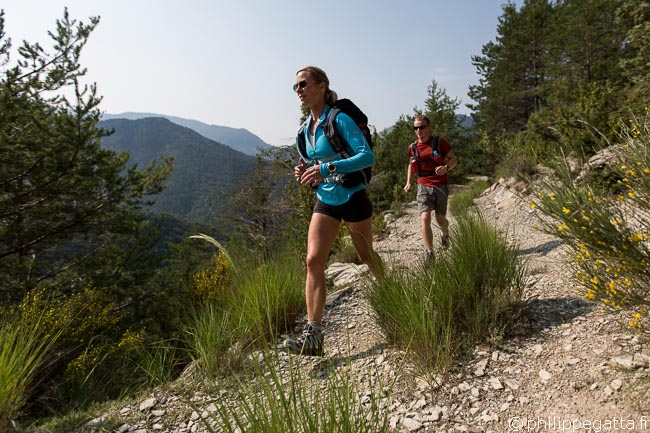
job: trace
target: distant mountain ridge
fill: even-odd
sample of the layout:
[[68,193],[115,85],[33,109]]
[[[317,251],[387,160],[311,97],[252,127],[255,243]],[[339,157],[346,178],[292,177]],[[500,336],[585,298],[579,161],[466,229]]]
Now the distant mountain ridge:
[[164,118],[178,125],[190,128],[205,137],[228,146],[238,151],[248,155],[254,156],[258,154],[260,149],[268,149],[273,146],[265,142],[258,136],[243,128],[233,128],[225,126],[213,125],[209,125],[199,121],[172,116],[152,113],[128,112],[117,114],[104,114],[101,120],[122,119],[134,120],[155,117]]
[[471,115],[459,114],[457,114],[456,117],[458,124],[464,128],[468,129],[473,127],[474,123],[474,121]]
[[122,118],[103,120],[97,126],[109,130],[115,130],[112,135],[102,138],[101,142],[104,147],[121,152],[129,151],[130,155],[129,165],[136,164],[141,168],[162,157],[170,156],[174,158],[174,169],[167,181],[168,187],[154,198],[153,212],[169,214],[182,220],[207,224],[228,215],[229,199],[239,192],[256,165],[256,157],[239,152],[226,145],[209,139],[189,128],[182,126],[162,117],[147,117],[140,119],[130,120]]

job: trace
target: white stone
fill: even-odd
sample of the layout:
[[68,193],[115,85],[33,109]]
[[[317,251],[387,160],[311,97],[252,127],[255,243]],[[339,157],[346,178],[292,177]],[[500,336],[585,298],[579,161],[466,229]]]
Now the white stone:
[[488,382],[492,387],[495,390],[500,390],[504,388],[500,380],[496,377],[493,377],[489,379]]
[[515,390],[519,389],[519,384],[517,380],[513,379],[505,379],[504,382],[507,387],[513,390]]
[[551,379],[552,378],[552,374],[546,370],[542,369],[541,369],[538,374],[541,379],[545,382]]
[[625,356],[620,356],[614,357],[610,359],[610,364],[611,364],[615,367],[623,368],[628,369],[632,369],[634,368],[634,364],[633,357],[630,355],[623,355]]
[[639,368],[645,368],[650,367],[650,356],[640,353],[636,353],[633,357],[633,363],[634,367]]
[[404,418],[402,421],[402,425],[410,432],[418,431],[419,430],[423,427],[422,423],[414,419],[410,418]]
[[150,409],[154,407],[157,403],[157,399],[153,397],[148,399],[147,399],[142,402],[139,407],[140,411],[145,411]]
[[90,426],[94,426],[102,423],[108,417],[105,415],[102,416],[88,421],[86,425]]
[[439,406],[435,406],[431,411],[430,419],[433,421],[437,421],[441,419],[443,417],[445,410]]
[[424,399],[420,399],[414,403],[412,409],[415,410],[419,410],[426,406],[426,400]]

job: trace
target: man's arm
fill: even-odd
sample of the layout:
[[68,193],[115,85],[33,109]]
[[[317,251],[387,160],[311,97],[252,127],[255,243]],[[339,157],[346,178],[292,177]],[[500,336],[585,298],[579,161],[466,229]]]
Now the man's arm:
[[410,191],[412,179],[413,171],[410,163],[409,162],[407,169],[407,178],[406,183],[404,187],[404,191],[408,193]]
[[446,174],[455,167],[456,167],[457,163],[457,159],[452,150],[450,150],[445,157],[447,161],[445,165],[442,165],[435,168],[435,170],[436,174],[441,176]]
[[451,170],[455,167],[457,166],[457,159],[454,153],[450,150],[448,154],[446,155],[447,161],[446,165],[447,167],[447,171]]

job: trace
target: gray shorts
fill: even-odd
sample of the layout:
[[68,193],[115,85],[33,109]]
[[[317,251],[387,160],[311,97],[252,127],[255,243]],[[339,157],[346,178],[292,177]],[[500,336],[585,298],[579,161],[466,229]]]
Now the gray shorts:
[[444,185],[429,187],[418,184],[417,199],[418,209],[421,213],[427,211],[435,211],[435,214],[442,215],[446,215],[447,211],[448,197],[448,188],[446,184]]

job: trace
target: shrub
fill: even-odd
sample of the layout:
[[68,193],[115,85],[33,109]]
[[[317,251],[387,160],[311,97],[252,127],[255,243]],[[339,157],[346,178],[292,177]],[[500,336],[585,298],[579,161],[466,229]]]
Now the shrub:
[[618,161],[608,169],[615,173],[618,180],[612,187],[605,189],[603,184],[588,180],[580,183],[574,181],[566,165],[559,165],[556,170],[559,181],[543,183],[543,192],[539,192],[536,201],[531,204],[551,219],[543,219],[546,228],[570,246],[570,264],[575,272],[577,288],[588,299],[597,300],[614,309],[629,308],[631,312],[630,326],[640,328],[649,317],[650,295],[650,182],[650,121],[646,116],[644,120],[632,119],[630,125],[624,125],[620,138],[623,143],[616,152]]
[[224,294],[229,290],[232,278],[232,266],[225,254],[215,254],[212,259],[210,267],[199,271],[192,276],[191,281],[186,290],[201,300],[217,300],[223,298]]
[[51,351],[56,354],[49,361],[38,366],[38,376],[44,387],[37,390],[37,407],[56,411],[82,407],[95,401],[101,401],[123,395],[142,383],[143,379],[133,368],[127,368],[129,360],[146,341],[142,332],[124,328],[123,319],[120,308],[114,304],[106,294],[94,288],[88,287],[79,292],[63,295],[50,288],[36,289],[29,292],[17,308],[22,326],[28,329],[38,326],[42,329],[42,337],[45,341],[52,340]]

